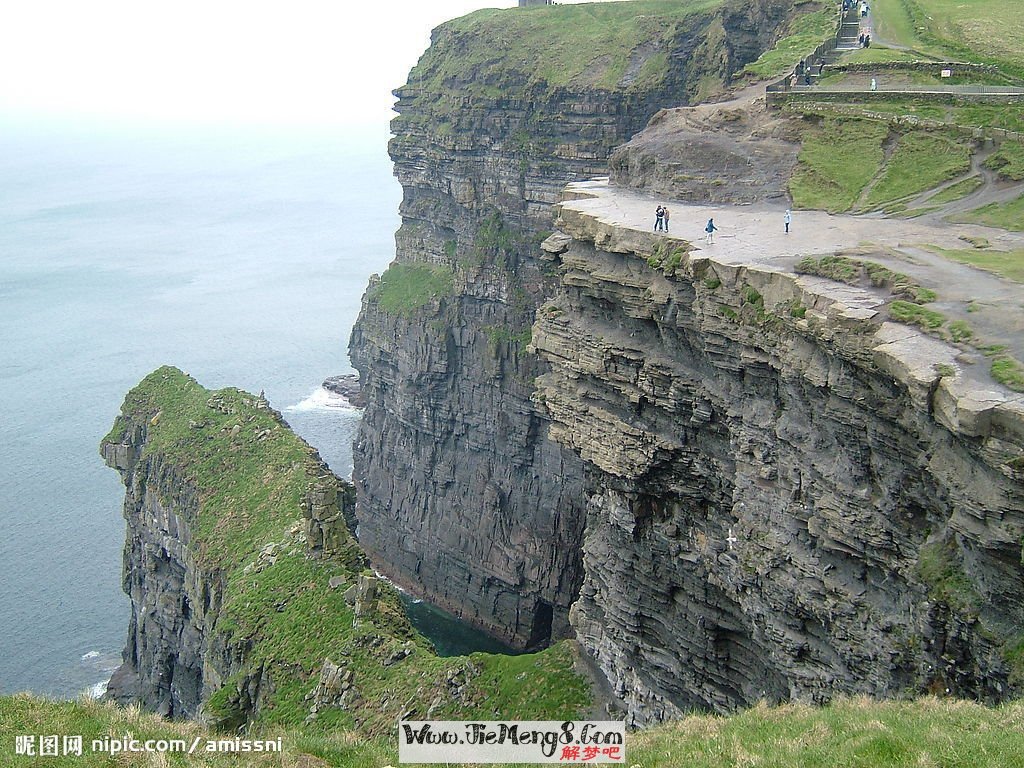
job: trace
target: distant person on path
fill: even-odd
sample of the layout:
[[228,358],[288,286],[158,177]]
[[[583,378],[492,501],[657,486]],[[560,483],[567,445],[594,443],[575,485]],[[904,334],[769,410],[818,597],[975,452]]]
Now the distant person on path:
[[706,240],[708,244],[712,244],[714,232],[718,229],[714,223],[713,218],[709,218],[709,219],[705,227],[706,236]]
[[664,220],[665,210],[663,206],[659,205],[656,209],[656,219],[654,227],[654,231],[664,230],[665,224]]
[[811,85],[811,75],[809,70],[805,73],[804,78],[804,84],[808,86]]
[[825,61],[820,61],[818,69],[818,73],[819,77],[822,75],[824,67],[825,67]]
[[870,85],[870,90],[873,92],[877,91],[877,82],[876,78],[871,78]]
[[870,34],[866,34],[864,40],[864,46],[865,48],[869,48],[871,43],[871,38]]
[[666,232],[669,230],[670,216],[669,208],[665,207],[663,209],[663,227]]
[[865,35],[862,31],[859,36],[859,45],[864,48],[865,36]]
[[790,225],[792,221],[792,217],[791,210],[787,209],[785,213],[784,218],[785,232],[788,234],[790,230]]

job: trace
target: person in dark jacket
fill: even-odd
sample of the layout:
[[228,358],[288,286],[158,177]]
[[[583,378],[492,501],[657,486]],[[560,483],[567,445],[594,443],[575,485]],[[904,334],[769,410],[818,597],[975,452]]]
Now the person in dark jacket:
[[705,227],[706,236],[706,240],[708,244],[712,244],[714,232],[718,230],[718,229],[714,223],[713,218],[709,218],[709,219]]
[[664,220],[665,210],[663,206],[659,205],[656,209],[656,219],[654,227],[654,231],[665,230],[665,222]]

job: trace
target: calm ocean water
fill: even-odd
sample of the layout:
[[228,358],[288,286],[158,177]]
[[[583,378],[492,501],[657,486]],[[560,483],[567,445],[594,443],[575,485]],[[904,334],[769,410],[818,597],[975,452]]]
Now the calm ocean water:
[[382,271],[392,257],[400,192],[385,152],[386,132],[374,137],[283,135],[253,137],[66,134],[59,129],[0,124],[0,604],[0,693],[23,690],[72,697],[104,681],[118,661],[127,628],[128,603],[120,587],[124,527],[120,478],[98,456],[98,442],[110,427],[126,391],[160,364],[176,364],[209,387],[236,386],[265,395],[343,477],[351,473],[351,440],[359,415],[324,396],[317,386],[328,375],[350,372],[346,343],[369,274]]

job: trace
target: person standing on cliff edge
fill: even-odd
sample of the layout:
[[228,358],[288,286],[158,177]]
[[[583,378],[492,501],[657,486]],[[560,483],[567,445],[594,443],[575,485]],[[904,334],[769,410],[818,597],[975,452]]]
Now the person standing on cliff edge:
[[706,236],[706,240],[708,244],[712,244],[714,232],[718,229],[714,223],[713,218],[709,218],[709,219],[705,227]]
[[791,210],[787,209],[785,212],[784,217],[785,233],[789,233],[790,229],[790,225],[792,221],[792,217]]
[[665,224],[664,220],[665,210],[663,206],[659,205],[656,209],[656,219],[654,227],[654,231],[664,230]]
[[666,232],[669,230],[670,214],[668,207],[663,207],[663,227]]

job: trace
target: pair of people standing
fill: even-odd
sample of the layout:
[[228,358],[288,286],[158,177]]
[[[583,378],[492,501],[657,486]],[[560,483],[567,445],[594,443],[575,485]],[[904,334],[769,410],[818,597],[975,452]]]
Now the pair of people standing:
[[669,231],[670,213],[666,206],[659,205],[656,209],[656,219],[654,227],[654,231]]

